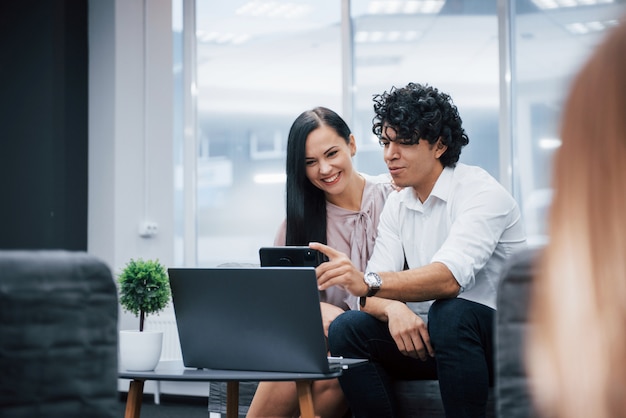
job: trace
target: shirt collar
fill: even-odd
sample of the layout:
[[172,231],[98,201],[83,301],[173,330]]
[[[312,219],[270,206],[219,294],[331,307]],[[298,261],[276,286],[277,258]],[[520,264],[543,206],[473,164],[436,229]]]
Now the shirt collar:
[[[450,167],[444,167],[444,169],[438,178],[427,200],[428,203],[433,196],[443,201],[447,201],[452,185],[453,180],[454,168]],[[418,208],[423,206],[415,194],[413,188],[406,188],[401,191],[402,199],[409,207]]]
[[453,180],[454,168],[450,167],[444,167],[444,169],[437,180],[429,197],[434,196],[445,202],[448,198]]

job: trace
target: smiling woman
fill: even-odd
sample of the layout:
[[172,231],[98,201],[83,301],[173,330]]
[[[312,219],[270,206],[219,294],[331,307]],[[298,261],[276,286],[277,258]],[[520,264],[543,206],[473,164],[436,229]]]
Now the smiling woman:
[[[287,177],[286,208],[286,219],[276,235],[275,245],[306,245],[314,241],[328,244],[350,255],[352,261],[363,269],[373,250],[379,216],[387,196],[393,189],[387,176],[380,184],[367,180],[353,168],[352,160],[357,150],[356,139],[343,119],[329,108],[317,107],[300,114],[292,124],[288,137],[286,167]],[[248,417],[263,416],[293,416],[298,414],[296,387],[293,382],[265,382],[260,384],[248,412]],[[343,416],[347,407],[337,380],[313,382],[313,396],[316,415],[325,416]],[[346,310],[357,308],[356,299],[344,289],[335,286],[320,292],[321,310],[326,334],[331,321]]]

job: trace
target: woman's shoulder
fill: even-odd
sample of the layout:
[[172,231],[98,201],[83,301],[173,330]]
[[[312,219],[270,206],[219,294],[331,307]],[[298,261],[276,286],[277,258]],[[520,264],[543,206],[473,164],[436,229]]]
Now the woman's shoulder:
[[371,175],[366,173],[360,172],[359,173],[366,181],[367,182],[375,184],[391,184],[392,179],[390,174],[388,173],[383,173],[375,175]]
[[377,212],[381,211],[389,196],[396,192],[390,176],[386,174],[383,175],[375,176],[373,181],[369,179],[373,176],[363,177],[366,179],[362,202],[362,210],[369,210],[367,208],[373,205],[378,209],[374,210]]
[[391,176],[385,173],[375,176],[360,174],[365,178],[366,182],[365,190],[365,194],[372,194],[376,198],[381,198],[384,200],[393,192],[396,190],[392,182]]

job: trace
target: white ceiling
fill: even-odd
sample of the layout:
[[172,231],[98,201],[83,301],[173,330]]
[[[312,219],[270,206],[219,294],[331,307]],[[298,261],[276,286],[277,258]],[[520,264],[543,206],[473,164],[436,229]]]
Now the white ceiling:
[[[297,19],[283,19],[267,17],[239,16],[235,12],[248,1],[215,1],[197,0],[197,29],[199,38],[221,35],[249,36],[248,41],[238,45],[199,41],[197,50],[200,97],[220,99],[200,100],[200,109],[214,112],[226,109],[257,113],[270,110],[265,103],[275,102],[271,111],[280,113],[324,103],[329,106],[340,107],[342,89],[341,60],[340,0],[290,1],[308,9],[308,14]],[[498,19],[494,0],[491,13],[484,14],[485,0],[449,0],[440,15],[364,15],[366,0],[354,0],[352,8],[354,31],[416,31],[418,37],[410,42],[356,44],[354,51],[356,66],[355,78],[357,93],[369,96],[387,89],[393,84],[403,84],[409,81],[426,82],[451,92],[457,101],[470,101],[475,105],[497,106],[499,71]],[[515,20],[516,76],[519,83],[548,83],[568,77],[593,48],[602,36],[601,32],[584,35],[573,35],[565,29],[567,23],[615,19],[625,10],[622,0],[614,4],[563,9],[548,12],[535,10],[522,0],[526,13],[519,14]],[[473,14],[473,8],[483,10],[482,14]]]

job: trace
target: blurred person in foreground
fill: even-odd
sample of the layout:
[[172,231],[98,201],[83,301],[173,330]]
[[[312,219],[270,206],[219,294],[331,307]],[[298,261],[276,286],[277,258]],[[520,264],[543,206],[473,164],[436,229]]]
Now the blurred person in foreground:
[[531,325],[526,344],[526,362],[529,373],[531,393],[541,416],[559,418],[592,417],[597,418],[626,417],[626,25],[623,19],[621,24],[610,32],[575,77],[565,104],[560,128],[562,144],[555,156],[552,181],[554,193],[548,219],[549,242],[542,254],[538,274],[534,278],[530,310]]

